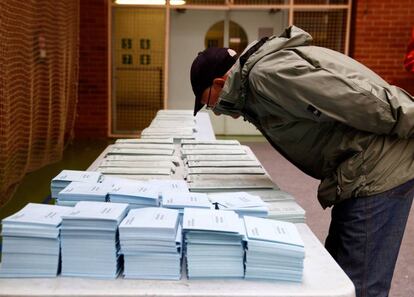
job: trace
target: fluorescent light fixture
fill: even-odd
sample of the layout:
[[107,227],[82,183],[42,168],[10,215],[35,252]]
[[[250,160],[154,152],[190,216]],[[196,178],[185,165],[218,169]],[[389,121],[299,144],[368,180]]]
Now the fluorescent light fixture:
[[[116,0],[115,2],[116,4],[125,5],[164,5],[166,4],[166,0]],[[170,0],[170,5],[184,5],[186,2],[183,0]]]
[[241,38],[235,37],[231,37],[229,40],[230,43],[241,43]]

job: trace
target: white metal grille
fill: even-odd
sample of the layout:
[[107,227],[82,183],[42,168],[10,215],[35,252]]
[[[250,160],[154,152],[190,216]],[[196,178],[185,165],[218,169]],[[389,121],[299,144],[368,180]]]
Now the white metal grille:
[[313,45],[316,45],[329,48],[341,52],[345,52],[346,32],[347,11],[343,9],[342,10],[320,11],[296,11],[294,14],[294,24],[311,34],[313,38]]
[[164,79],[165,29],[165,8],[133,8],[115,7],[113,17],[113,73],[112,130],[112,134],[135,134],[148,126],[156,111],[163,108],[164,93],[163,86]]

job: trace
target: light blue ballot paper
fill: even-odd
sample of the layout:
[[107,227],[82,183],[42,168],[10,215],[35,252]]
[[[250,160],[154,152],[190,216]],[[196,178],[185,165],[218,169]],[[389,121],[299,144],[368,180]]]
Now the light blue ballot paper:
[[88,183],[97,183],[101,177],[101,173],[93,171],[89,171],[67,170],[62,170],[57,176],[52,179],[51,184],[51,190],[52,198],[57,198],[57,194],[72,182],[74,181]]
[[267,217],[269,211],[268,204],[263,201],[259,196],[255,196],[244,192],[230,192],[226,193],[209,193],[209,198],[212,203],[216,205],[219,209],[226,210],[233,210],[241,216],[246,215],[261,217]]
[[245,216],[244,221],[246,229],[246,237],[247,245],[245,261],[245,277],[255,279],[271,279],[298,282],[302,281],[303,269],[303,263],[305,255],[304,246],[302,239],[294,224],[287,222]]
[[75,182],[71,182],[68,186],[58,193],[57,201],[56,201],[58,205],[64,204],[74,206],[77,202],[82,201],[89,201],[106,202],[107,200],[108,192],[110,191],[110,187],[100,183],[91,183]]
[[211,210],[191,208],[184,208],[183,226],[185,249],[186,252],[187,274],[189,278],[242,278],[244,275],[244,268],[243,264],[244,252],[242,244],[242,239],[243,235],[242,231],[243,227],[238,215],[232,211]]
[[162,194],[162,207],[166,208],[179,209],[180,213],[183,213],[184,208],[204,208],[209,209],[213,206],[208,198],[207,194],[203,193],[178,192],[177,192],[164,191]]
[[22,209],[16,213],[2,220],[2,234],[3,238],[2,257],[2,262],[0,266],[0,277],[55,277],[59,271],[60,248],[59,230],[62,221],[61,217],[66,214],[72,211],[72,208],[52,205],[29,203]]
[[121,251],[124,256],[124,274],[125,278],[151,279],[167,279],[176,280],[181,278],[181,263],[182,239],[181,226],[179,223],[179,215],[177,210],[162,208],[143,208],[131,210],[119,226]]
[[122,267],[122,261],[119,252],[118,225],[126,215],[128,204],[98,202],[82,201],[77,203],[70,214],[63,216],[61,237],[62,245],[62,276],[78,276],[98,278],[116,278]]

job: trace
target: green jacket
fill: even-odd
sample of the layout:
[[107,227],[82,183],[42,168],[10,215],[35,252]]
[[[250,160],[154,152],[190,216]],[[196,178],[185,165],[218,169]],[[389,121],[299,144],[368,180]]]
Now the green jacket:
[[306,174],[321,180],[318,191],[318,198],[321,204],[325,208],[348,198],[369,196],[389,190],[409,180],[414,178],[414,98],[398,87],[390,85],[369,69],[346,55],[324,48],[309,45],[312,39],[309,34],[294,26],[289,28],[279,37],[273,36],[249,57],[242,68],[239,62],[233,65],[214,111],[229,115],[240,115],[257,127],[273,146],[277,150]]

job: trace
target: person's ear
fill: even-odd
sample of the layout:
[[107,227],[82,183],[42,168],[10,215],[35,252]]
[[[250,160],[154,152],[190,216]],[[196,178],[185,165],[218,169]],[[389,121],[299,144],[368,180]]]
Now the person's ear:
[[221,87],[222,89],[225,83],[225,79],[223,78],[215,78],[213,81],[213,87],[216,88],[217,88],[217,87],[221,89]]

